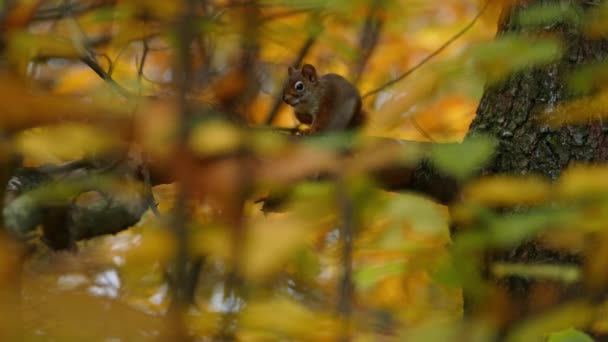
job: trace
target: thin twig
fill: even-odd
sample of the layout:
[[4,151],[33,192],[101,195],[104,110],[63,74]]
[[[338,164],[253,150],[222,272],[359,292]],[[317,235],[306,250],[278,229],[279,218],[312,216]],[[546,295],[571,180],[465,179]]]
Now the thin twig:
[[352,301],[354,292],[354,288],[352,276],[353,242],[354,236],[355,215],[352,200],[349,195],[344,179],[340,179],[337,184],[338,200],[340,208],[341,219],[340,226],[340,235],[342,239],[342,263],[343,273],[338,289],[339,297],[337,310],[343,321],[343,327],[342,334],[340,341],[350,341],[350,322],[352,314]]
[[161,217],[161,214],[158,208],[158,204],[157,203],[152,189],[150,173],[149,167],[148,163],[144,162],[142,171],[144,178],[144,185],[147,193],[147,197],[148,205],[152,212],[156,217]]
[[79,59],[88,66],[99,76],[105,81],[109,84],[122,95],[128,98],[132,96],[131,92],[126,89],[119,84],[99,65],[93,58],[88,56],[84,56]]
[[366,98],[379,92],[387,88],[404,79],[429,61],[440,53],[446,48],[463,35],[471,29],[477,21],[485,12],[490,2],[489,0],[488,0],[471,21],[468,25],[449,39],[442,45],[433,52],[424,58],[424,59],[414,66],[396,78],[364,94],[361,98]]
[[112,59],[106,54],[104,53],[102,54],[96,54],[96,56],[103,57],[101,58],[105,59],[108,64],[108,74],[111,75],[111,72],[109,72],[113,67],[113,63]]
[[[147,195],[146,195],[148,202],[149,207],[153,213],[157,217],[161,217],[152,187],[150,179],[150,172],[148,163],[144,162],[142,171],[144,178],[144,183]],[[138,81],[139,87],[138,91],[138,95],[141,96],[142,88],[142,83],[143,71],[145,64],[148,52],[148,47],[147,40],[143,40],[143,48],[142,55],[141,59],[137,68]]]
[[427,132],[419,125],[416,119],[412,116],[411,118],[410,116],[410,120],[415,129],[420,133],[427,139],[432,142],[436,142],[436,140]]
[[359,60],[356,66],[353,79],[354,83],[358,83],[369,60],[373,53],[377,45],[380,34],[383,24],[383,22],[378,14],[378,12],[380,5],[378,0],[375,0],[370,6],[368,15],[365,20],[364,26],[360,36],[359,49],[361,52],[359,56]]
[[140,84],[140,88],[143,75],[143,72],[145,64],[149,50],[149,48],[147,40],[143,40],[142,56],[139,64],[137,72],[138,77],[138,81]]
[[[93,70],[93,71],[122,95],[129,98],[132,94],[126,89],[120,85],[113,79],[109,73],[105,71],[95,59],[95,55],[93,51],[88,48],[89,44],[89,38],[83,30],[74,14],[70,5],[66,0],[63,7],[64,11],[62,15],[71,19],[77,33],[79,35],[78,40],[79,46],[76,47],[80,49],[83,56],[79,59]],[[110,68],[112,68],[112,63],[110,63]]]
[[206,260],[206,256],[198,256],[193,259],[190,265],[189,272],[189,276],[186,289],[186,296],[189,302],[190,303],[196,306],[196,291],[199,284],[201,280],[201,271],[205,264]]
[[126,46],[128,46],[128,44],[121,46],[118,51],[118,52],[114,58],[114,59],[110,64],[107,72],[110,76],[113,74],[115,66],[117,65],[118,61],[121,57],[123,53],[126,49]]

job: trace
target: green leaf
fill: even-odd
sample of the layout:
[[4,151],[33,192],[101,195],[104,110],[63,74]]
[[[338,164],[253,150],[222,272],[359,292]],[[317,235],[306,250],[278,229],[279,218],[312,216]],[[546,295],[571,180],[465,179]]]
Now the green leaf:
[[495,263],[492,267],[492,273],[498,277],[502,277],[517,276],[526,278],[545,279],[557,280],[566,283],[573,283],[579,280],[581,276],[581,271],[579,266],[575,265],[536,264],[510,263]]
[[535,65],[543,65],[554,61],[560,57],[563,50],[559,40],[554,39],[548,39],[530,38],[512,35],[506,35],[492,42],[483,44],[471,49],[471,57],[473,66],[484,75],[487,80],[491,82],[496,82],[501,80],[513,73]]
[[[505,340],[509,342],[528,341],[544,341],[556,331],[562,331],[565,329],[579,328],[588,326],[594,315],[594,311],[591,305],[582,300],[567,303],[535,316],[523,321]],[[571,341],[569,340],[559,340],[562,341]]]
[[468,138],[460,144],[440,144],[434,145],[431,152],[431,156],[434,163],[439,170],[462,180],[468,177],[474,172],[490,161],[496,146],[496,141],[488,137],[479,135]]
[[608,63],[596,63],[579,67],[571,73],[567,79],[567,84],[570,90],[574,93],[583,95],[592,93],[593,90],[600,89],[608,82]]
[[452,288],[462,287],[462,279],[465,275],[456,268],[453,261],[450,259],[445,258],[441,260],[437,268],[433,273],[433,279],[438,283],[446,286]]
[[[330,182],[304,182],[295,186],[290,198],[290,210],[304,217],[307,221],[312,222],[317,219],[327,216],[331,216],[336,214],[336,204],[335,185]],[[311,213],[314,213],[313,217],[311,217]]]
[[357,288],[363,290],[369,289],[381,280],[389,276],[401,274],[405,271],[405,263],[402,261],[395,261],[377,265],[378,264],[360,267],[355,273],[355,280]]
[[539,26],[554,25],[558,23],[567,23],[576,25],[580,22],[582,17],[576,7],[572,6],[563,6],[563,1],[558,4],[546,4],[529,7],[526,10],[519,13],[518,19],[521,25],[526,26]]
[[533,235],[545,229],[557,226],[563,226],[570,222],[576,218],[575,213],[567,210],[544,210],[540,210],[496,216],[491,223],[489,229],[492,242],[500,246],[512,246]]
[[318,276],[321,271],[321,266],[318,254],[309,246],[305,246],[296,252],[293,258],[293,263],[298,276],[308,280],[313,279]]
[[308,144],[313,147],[328,150],[341,150],[348,149],[358,142],[357,135],[352,132],[345,132],[333,132],[321,135],[308,137],[305,140],[305,144]]
[[421,232],[434,233],[446,230],[447,226],[445,218],[437,206],[430,201],[419,196],[407,194],[402,194],[389,201],[385,216],[397,222],[408,222],[414,230]]
[[572,328],[568,328],[570,329],[563,330],[559,332],[553,333],[548,337],[548,342],[593,342],[594,340],[586,334],[578,330]]

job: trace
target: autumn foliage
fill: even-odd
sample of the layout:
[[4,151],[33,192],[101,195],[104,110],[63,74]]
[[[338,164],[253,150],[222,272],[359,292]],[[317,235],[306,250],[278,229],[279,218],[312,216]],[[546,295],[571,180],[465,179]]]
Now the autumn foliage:
[[[3,231],[0,242],[0,339],[35,341],[123,340],[264,341],[404,341],[487,341],[499,336],[512,340],[588,341],[588,334],[608,333],[605,302],[600,294],[606,287],[608,170],[605,166],[572,165],[559,178],[514,174],[483,176],[479,171],[492,160],[498,143],[495,136],[465,137],[484,90],[531,66],[548,64],[562,57],[564,44],[555,34],[495,36],[497,25],[518,1],[436,0],[269,1],[213,0],[149,1],[140,0],[0,1],[0,181],[8,188],[3,205]],[[293,132],[306,129],[280,99],[289,66],[312,62],[320,73],[337,72],[358,85],[370,120],[361,131],[303,137]],[[555,104],[545,124],[554,128],[604,117],[606,64],[573,69],[569,84],[574,100]],[[585,36],[605,37],[607,5],[581,15],[576,5],[531,6],[517,19],[532,28],[556,22],[585,22]],[[484,252],[514,248],[533,239],[544,246],[581,256],[569,264],[484,263]],[[542,314],[504,328],[517,314],[503,293],[496,294],[488,279],[506,279],[510,277],[541,280],[530,292],[530,306],[548,309]],[[408,188],[416,169],[428,163],[451,184],[452,195],[440,198]],[[560,290],[577,283],[598,296],[561,302]],[[463,313],[463,296],[472,301],[486,301],[493,310]],[[278,206],[265,205],[278,196]]]

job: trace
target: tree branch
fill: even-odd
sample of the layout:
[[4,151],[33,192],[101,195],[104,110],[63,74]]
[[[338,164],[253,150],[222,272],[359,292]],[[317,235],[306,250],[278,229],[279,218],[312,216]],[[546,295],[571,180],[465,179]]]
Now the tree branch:
[[[71,248],[76,241],[118,232],[135,224],[150,205],[144,182],[148,182],[149,186],[164,184],[176,181],[172,174],[162,173],[167,163],[152,160],[145,170],[149,169],[150,175],[141,174],[142,165],[129,160],[109,164],[86,160],[78,160],[69,163],[19,169],[12,177],[6,192],[6,207],[3,214],[8,227],[19,236],[26,237],[38,225],[44,226],[46,241],[52,248]],[[367,169],[380,188],[390,191],[413,191],[427,196],[443,204],[449,204],[455,200],[460,190],[460,184],[453,178],[436,170],[428,159],[423,159],[409,166],[398,162],[388,164],[384,163]],[[198,160],[209,169],[231,160],[239,162],[249,171],[253,182],[271,178],[262,169],[276,169],[278,164],[266,158],[260,158],[246,151],[234,152]],[[376,150],[368,149],[362,152],[351,151],[350,156],[338,161],[337,172],[350,171],[352,160],[362,154],[364,159],[396,146],[426,151],[435,144],[388,139],[378,139]],[[136,182],[142,188],[125,196],[119,194],[107,195],[108,183],[99,182],[99,175],[122,178]],[[97,193],[96,200],[85,204],[77,204],[72,201],[85,192]],[[278,207],[273,208],[266,202],[265,211],[278,211]],[[294,140],[305,139],[309,137],[298,137]],[[63,190],[58,195],[54,190]],[[306,179],[306,174],[298,179]]]
[[128,98],[133,96],[133,94],[125,88],[120,85],[91,57],[85,56],[79,59],[88,66],[99,76],[110,85],[123,96]]

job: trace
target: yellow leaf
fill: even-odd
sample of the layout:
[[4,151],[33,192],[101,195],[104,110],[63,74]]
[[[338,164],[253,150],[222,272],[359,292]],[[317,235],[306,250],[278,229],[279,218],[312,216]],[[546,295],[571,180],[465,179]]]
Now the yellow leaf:
[[245,274],[251,277],[261,277],[275,271],[286,262],[288,258],[296,251],[299,246],[307,242],[310,230],[309,223],[297,219],[291,215],[272,216],[267,219],[261,218],[253,222],[249,228],[245,250],[244,265],[245,263]]
[[273,337],[275,338],[282,337],[293,338],[297,340],[322,340],[333,341],[339,332],[337,322],[333,320],[329,316],[311,310],[301,304],[289,299],[283,298],[276,298],[269,301],[259,301],[248,304],[242,315],[242,321],[243,327],[262,332],[269,338]]
[[24,132],[18,135],[15,142],[16,148],[19,152],[26,156],[32,164],[51,163],[79,159],[87,156],[104,154],[110,151],[114,148],[118,147],[118,144],[107,131],[103,131],[99,128],[89,125],[73,123],[33,129]]
[[177,109],[175,107],[175,103],[169,100],[152,101],[146,102],[139,106],[137,111],[135,127],[138,141],[146,151],[153,155],[155,159],[161,160],[170,157],[175,147],[177,141],[178,123]]
[[550,333],[564,329],[571,328],[584,328],[591,322],[594,311],[588,304],[580,301],[565,304],[550,311],[543,315],[535,316],[519,325],[507,338],[506,341],[529,341],[542,340]]
[[372,121],[370,119],[368,131],[375,132],[393,128],[408,118],[412,116],[418,111],[421,104],[434,94],[438,85],[440,75],[437,73],[427,73],[423,77],[413,76],[412,79],[397,87],[393,96],[383,104],[381,108],[376,112]]
[[54,93],[59,94],[73,94],[75,93],[80,94],[92,91],[102,85],[104,81],[87,67],[83,66],[81,67],[67,68],[62,74],[57,77],[56,82],[56,86],[54,89]]
[[[90,122],[94,120],[101,121],[126,123],[126,118],[125,102],[117,101],[115,97],[94,97],[92,102],[90,98],[80,98],[56,96],[33,91],[22,79],[6,74],[0,74],[0,94],[11,101],[4,101],[0,103],[0,110],[2,114],[0,118],[0,124],[4,130],[13,131],[34,127],[50,123],[61,122],[68,120],[86,120]],[[121,132],[121,127],[117,127],[112,131]]]
[[175,253],[175,239],[169,230],[150,225],[143,229],[141,235],[133,241],[133,247],[127,250],[125,255],[127,263],[134,262],[149,262],[152,260],[166,261],[173,257]]
[[587,123],[591,120],[600,120],[608,115],[607,105],[608,105],[608,91],[601,91],[596,94],[591,96],[587,96],[563,103],[553,107],[550,106],[545,109],[544,115],[542,118],[544,122],[554,127],[572,124],[583,124]]
[[551,193],[551,188],[549,183],[545,180],[539,177],[534,176],[524,177],[516,177],[501,175],[499,176],[486,177],[469,184],[463,191],[466,200],[493,207],[500,206],[508,206],[522,204],[536,204],[547,200]]
[[581,165],[570,168],[563,173],[557,184],[557,193],[560,198],[565,199],[574,199],[598,196],[605,196],[608,192],[608,167],[604,166],[590,165],[585,166]]
[[189,310],[186,318],[188,323],[188,327],[194,331],[198,336],[215,336],[219,329],[221,328],[222,318],[224,318],[223,314],[214,312],[205,311],[201,312],[192,310]]
[[215,120],[202,123],[194,127],[189,138],[189,147],[196,153],[203,155],[213,155],[235,151],[241,143],[241,135],[239,130],[234,126],[224,121]]
[[190,242],[191,240],[192,253],[196,255],[207,255],[222,260],[229,260],[233,251],[232,247],[233,247],[231,236],[231,230],[227,227],[216,226],[214,227],[206,227],[198,231],[191,237]]
[[84,54],[74,45],[72,40],[64,36],[52,34],[33,34],[25,31],[21,31],[13,34],[10,40],[9,51],[9,57],[16,63],[20,64],[20,69],[25,70],[24,60],[28,63],[32,59],[38,57],[76,58],[80,57]]

